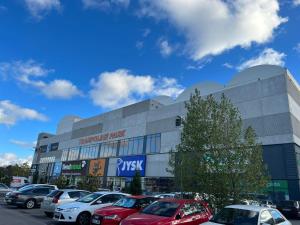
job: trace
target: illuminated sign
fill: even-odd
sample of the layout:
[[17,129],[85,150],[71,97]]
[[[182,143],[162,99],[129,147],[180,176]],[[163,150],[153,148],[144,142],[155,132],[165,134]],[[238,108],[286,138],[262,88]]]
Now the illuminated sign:
[[90,164],[89,167],[89,175],[94,176],[104,176],[105,163],[105,159],[99,159],[95,160],[91,160],[89,164]]
[[94,142],[100,142],[114,139],[118,138],[123,137],[125,136],[126,130],[119,130],[121,131],[117,131],[103,134],[94,136],[90,136],[90,137],[83,138],[79,140],[80,144],[81,145],[82,145]]
[[144,155],[140,155],[138,156],[128,156],[122,157],[117,159],[117,167],[116,174],[117,176],[126,177],[132,177],[135,175],[136,171],[139,171],[141,176],[145,176],[146,160],[146,156]]

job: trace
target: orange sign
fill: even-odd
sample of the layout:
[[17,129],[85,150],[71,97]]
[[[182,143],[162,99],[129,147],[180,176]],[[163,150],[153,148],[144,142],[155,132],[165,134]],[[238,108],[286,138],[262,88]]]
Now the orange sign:
[[121,131],[117,131],[109,133],[102,134],[100,135],[92,136],[80,139],[80,145],[81,145],[93,142],[98,142],[105,141],[110,139],[114,139],[122,137],[126,136],[125,135],[126,130],[119,130]]
[[105,159],[98,159],[96,160],[92,160],[90,161],[89,170],[89,175],[94,176],[104,176],[105,163]]

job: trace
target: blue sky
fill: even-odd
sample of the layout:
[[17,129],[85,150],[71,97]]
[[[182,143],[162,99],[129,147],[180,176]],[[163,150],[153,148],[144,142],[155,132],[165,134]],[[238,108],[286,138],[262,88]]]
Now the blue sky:
[[211,0],[64,0],[0,0],[0,165],[29,160],[33,153],[32,148],[39,132],[44,131],[55,133],[57,124],[63,116],[72,114],[85,118],[144,99],[159,95],[169,95],[174,98],[185,88],[197,82],[206,81],[214,81],[225,84],[240,70],[262,63],[281,65],[287,67],[298,81],[300,77],[300,0],[239,0],[233,1]]

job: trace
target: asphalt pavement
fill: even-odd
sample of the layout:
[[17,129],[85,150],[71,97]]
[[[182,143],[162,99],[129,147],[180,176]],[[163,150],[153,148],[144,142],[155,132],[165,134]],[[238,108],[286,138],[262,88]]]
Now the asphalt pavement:
[[[5,204],[0,200],[0,225],[75,225],[73,224],[65,223],[61,223],[54,221],[50,218],[46,217],[42,210],[38,209],[39,208],[33,209],[25,209],[12,206],[8,206]],[[300,225],[300,220],[290,220],[292,223],[292,225]]]

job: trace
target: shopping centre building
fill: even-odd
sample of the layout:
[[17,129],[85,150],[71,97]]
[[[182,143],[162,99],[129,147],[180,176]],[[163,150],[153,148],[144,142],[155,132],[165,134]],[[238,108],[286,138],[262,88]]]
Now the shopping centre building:
[[196,84],[183,92],[175,100],[165,96],[161,96],[88,118],[83,119],[76,116],[66,116],[58,123],[56,134],[40,133],[38,139],[32,166],[32,175],[36,174],[41,179],[48,181],[62,175],[67,176],[73,184],[78,182],[82,176],[95,176],[103,187],[123,188],[132,178],[136,169],[141,170],[143,190],[164,192],[171,191],[174,187],[172,174],[168,173],[170,152],[180,141],[180,135],[182,127],[178,119],[186,115],[185,103],[197,87],[203,96],[211,94],[217,99],[224,93],[238,108],[242,116],[244,127],[251,126],[255,129],[260,141],[263,145],[263,156],[272,179],[268,186],[268,191],[276,198],[300,199],[299,181],[300,167],[300,96],[299,85],[287,69],[278,66],[262,65],[247,69],[235,75],[227,85],[209,82]]

